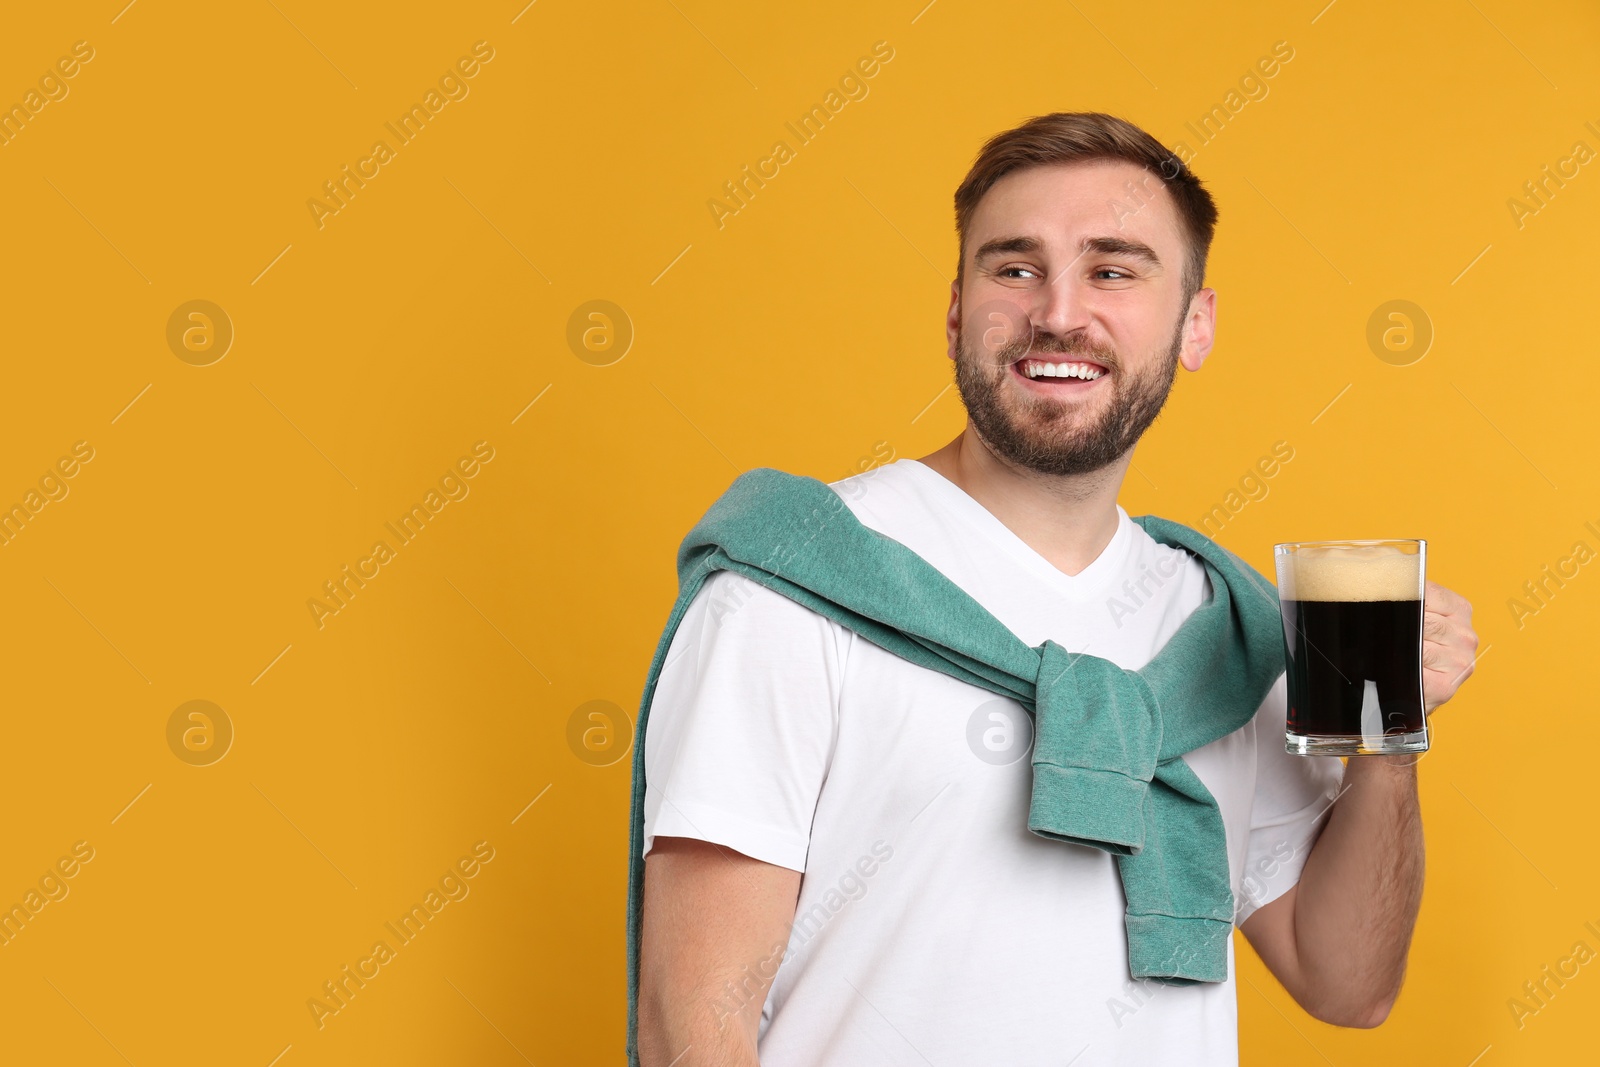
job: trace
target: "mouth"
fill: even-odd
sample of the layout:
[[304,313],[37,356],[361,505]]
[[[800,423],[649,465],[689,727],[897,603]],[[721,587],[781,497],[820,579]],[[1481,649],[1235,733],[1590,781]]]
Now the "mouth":
[[1096,382],[1109,375],[1109,368],[1091,361],[1077,360],[1052,361],[1030,356],[1013,362],[1008,370],[1030,389],[1053,395],[1085,392],[1095,387]]

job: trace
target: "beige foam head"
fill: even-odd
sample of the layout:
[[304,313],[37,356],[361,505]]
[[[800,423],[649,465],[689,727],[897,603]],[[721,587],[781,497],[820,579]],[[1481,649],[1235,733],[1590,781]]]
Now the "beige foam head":
[[1421,554],[1404,550],[1397,545],[1374,545],[1314,545],[1278,555],[1279,596],[1283,600],[1351,602],[1421,600]]

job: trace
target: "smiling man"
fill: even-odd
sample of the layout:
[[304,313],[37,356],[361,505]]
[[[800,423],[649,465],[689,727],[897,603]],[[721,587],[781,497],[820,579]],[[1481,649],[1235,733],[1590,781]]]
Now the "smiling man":
[[[892,653],[834,618],[732,570],[715,570],[691,597],[661,658],[644,730],[643,893],[638,959],[637,1061],[648,1067],[932,1064],[1237,1064],[1237,996],[1230,929],[1236,925],[1304,1010],[1334,1025],[1369,1027],[1383,1022],[1398,995],[1421,892],[1423,844],[1413,759],[1309,759],[1284,752],[1285,679],[1269,675],[1231,728],[1179,759],[1215,804],[1223,832],[1205,846],[1228,883],[1216,974],[1135,964],[1133,885],[1112,853],[1029,829],[1039,790],[1033,720],[1019,703]],[[1144,668],[1218,591],[1198,555],[1152,536],[1116,502],[1135,444],[1161,411],[1180,366],[1198,372],[1212,348],[1217,294],[1202,285],[1217,209],[1197,178],[1143,130],[1105,114],[1059,113],[1036,118],[987,142],[955,196],[961,256],[945,328],[968,424],[943,448],[831,484],[855,521],[913,551],[1030,647],[1050,642],[1130,672]],[[1476,642],[1465,600],[1430,582],[1426,593],[1425,704],[1431,712],[1469,675]],[[1137,610],[1107,610],[1128,586],[1140,591]]]

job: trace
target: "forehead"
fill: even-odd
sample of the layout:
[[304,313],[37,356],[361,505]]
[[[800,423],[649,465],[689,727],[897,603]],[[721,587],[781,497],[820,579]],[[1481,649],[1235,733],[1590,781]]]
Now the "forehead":
[[1009,172],[988,190],[975,209],[967,236],[969,250],[991,237],[1014,234],[1036,234],[1050,243],[1074,244],[1083,235],[1115,235],[1145,241],[1166,259],[1169,253],[1177,254],[1182,242],[1175,203],[1157,173],[1122,160],[1098,160],[1080,163],[1032,166]]

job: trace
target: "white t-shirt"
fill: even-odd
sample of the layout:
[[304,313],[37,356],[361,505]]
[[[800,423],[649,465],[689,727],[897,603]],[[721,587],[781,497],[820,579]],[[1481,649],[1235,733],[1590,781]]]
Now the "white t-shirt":
[[[1004,1064],[1013,1067],[1087,1067],[1138,1062],[1216,1066],[1238,1064],[1236,994],[1231,940],[1227,983],[1174,986],[1129,979],[1124,893],[1110,854],[1041,837],[1026,829],[1031,785],[1031,719],[1017,702],[901,659],[804,606],[730,571],[708,578],[686,611],[665,658],[647,723],[644,854],[657,834],[707,840],[757,859],[804,872],[789,942],[751,961],[749,972],[776,978],[760,1010],[759,1051],[762,1066]],[[1187,552],[1155,542],[1118,506],[1119,528],[1099,558],[1074,577],[1059,571],[956,485],[918,460],[903,459],[831,484],[863,524],[901,542],[941,571],[1032,647],[1048,639],[1135,670],[1145,665],[1211,591],[1204,566]],[[1239,922],[1293,886],[1342,778],[1340,760],[1288,755],[1284,747],[1285,687],[1281,676],[1250,724],[1183,757],[1220,803]],[[750,994],[730,984],[718,1012],[757,1011]]]

